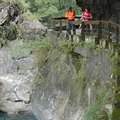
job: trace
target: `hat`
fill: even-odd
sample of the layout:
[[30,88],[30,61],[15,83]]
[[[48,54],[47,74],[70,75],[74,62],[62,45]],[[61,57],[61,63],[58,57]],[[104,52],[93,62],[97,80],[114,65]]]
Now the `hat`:
[[72,6],[68,6],[68,9],[72,9]]

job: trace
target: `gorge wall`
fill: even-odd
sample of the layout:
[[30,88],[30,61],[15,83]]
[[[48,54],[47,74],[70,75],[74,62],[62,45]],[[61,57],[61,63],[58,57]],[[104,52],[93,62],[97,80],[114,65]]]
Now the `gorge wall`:
[[91,12],[93,15],[93,19],[96,20],[108,20],[118,23],[120,23],[120,1],[118,0],[103,0],[105,1],[97,0],[88,0],[90,1],[86,0],[76,0],[77,5],[80,6],[84,11],[84,8],[89,7]]
[[30,96],[35,75],[36,71],[37,73],[37,68],[34,64],[35,57],[32,53],[33,51],[30,52],[26,46],[24,48],[20,48],[20,49],[17,47],[23,46],[25,42],[25,39],[34,39],[43,37],[45,33],[45,28],[38,20],[32,21],[23,17],[23,12],[16,2],[1,2],[0,0],[0,111],[10,114],[16,114],[19,112],[29,112],[33,114],[32,112],[30,100]]
[[[109,114],[112,114],[113,100],[112,86],[115,86],[114,81],[115,82],[112,77],[112,62],[110,57],[107,53],[87,47],[78,45],[75,49],[75,54],[66,54],[63,52],[59,51],[59,49],[54,51],[41,67],[39,68],[39,72],[36,78],[36,80],[33,91],[32,98],[32,102],[33,110],[38,119],[39,120],[78,120],[78,119],[82,120],[87,119],[85,120],[95,119],[97,120],[99,115],[101,116],[101,120],[106,119],[108,119]],[[52,31],[48,31],[47,37],[51,40],[54,47],[54,49],[56,45],[58,49],[62,44],[62,40],[65,40],[65,34],[59,34],[56,32]],[[69,45],[70,45],[67,41],[71,42],[67,38],[65,46],[64,46],[66,50]],[[45,55],[44,51],[42,57]],[[43,59],[40,57],[39,55],[40,59]]]
[[[83,119],[85,111],[91,111],[90,115],[94,118],[97,116],[94,110],[99,111],[96,113],[101,115],[101,117],[108,118],[109,114],[111,114],[112,108],[113,107],[112,102],[114,98],[112,92],[111,82],[114,88],[113,74],[111,72],[112,68],[112,64],[110,56],[107,53],[90,49],[86,47],[76,47],[74,52],[77,52],[77,54],[69,54],[62,53],[59,49],[52,54],[50,54],[49,59],[45,59],[43,66],[39,68],[39,73],[37,68],[33,64],[36,56],[32,55],[33,51],[32,49],[29,53],[26,51],[18,52],[18,49],[14,49],[14,51],[12,51],[15,46],[23,45],[25,39],[31,39],[42,38],[45,36],[45,32],[46,28],[38,21],[29,21],[28,19],[24,19],[19,13],[17,6],[15,6],[8,4],[4,4],[6,5],[1,5],[0,9],[2,12],[0,13],[1,21],[1,29],[3,29],[4,24],[7,29],[7,25],[11,25],[12,30],[5,29],[5,32],[10,34],[7,34],[7,38],[11,41],[8,45],[3,47],[4,42],[2,37],[4,37],[3,34],[0,34],[1,39],[0,42],[0,99],[0,110],[12,114],[23,111],[32,112],[31,105],[31,97],[32,97],[32,105],[34,112],[39,120],[43,119],[48,120],[72,120]],[[103,4],[97,0],[96,2],[91,1],[87,2],[79,1],[77,4],[85,6],[89,4],[92,14],[93,12],[94,19],[101,19],[114,21],[119,23],[119,8],[119,0],[114,4],[111,3],[114,1],[107,1]],[[62,45],[61,40],[65,40],[66,36],[63,34],[59,34],[52,31],[47,33],[47,38],[51,40],[53,45],[53,48],[57,46],[58,48]],[[90,107],[93,106],[99,106],[92,111]],[[35,79],[36,79],[33,90],[32,86]],[[109,5],[106,10],[105,8],[108,4],[109,2]],[[69,45],[65,44],[64,49]],[[10,54],[11,50],[14,54]],[[15,34],[17,30],[17,37]],[[39,59],[42,60],[43,56]],[[93,6],[94,2],[96,6]],[[3,14],[4,11],[7,14]],[[37,77],[35,76],[38,72]],[[31,93],[32,91],[32,95],[30,98]],[[97,15],[96,11],[99,13]],[[113,7],[116,5],[117,7]],[[13,9],[15,8],[15,12]]]

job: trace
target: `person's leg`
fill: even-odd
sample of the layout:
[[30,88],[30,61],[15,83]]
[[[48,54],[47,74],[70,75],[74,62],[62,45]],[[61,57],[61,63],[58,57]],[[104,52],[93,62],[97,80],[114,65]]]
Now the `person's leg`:
[[67,34],[71,34],[71,25],[72,24],[68,23],[67,28]]
[[76,35],[76,29],[74,24],[71,24],[72,30],[74,35],[75,33]]
[[[81,25],[80,23],[79,28],[82,29],[82,24]],[[81,21],[85,21],[87,20],[83,20]]]
[[90,25],[90,30],[94,29],[93,28],[91,24]]
[[79,27],[81,29],[82,24],[80,24]]

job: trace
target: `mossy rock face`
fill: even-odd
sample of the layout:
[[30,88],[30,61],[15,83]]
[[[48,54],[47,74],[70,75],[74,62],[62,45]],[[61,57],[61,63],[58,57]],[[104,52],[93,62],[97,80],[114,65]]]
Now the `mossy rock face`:
[[11,26],[7,26],[5,29],[6,33],[6,38],[9,40],[15,40],[17,37],[17,31],[16,26],[12,25],[9,25]]
[[101,113],[97,119],[98,120],[108,120],[108,115],[107,114],[103,112],[102,115]]
[[116,45],[116,42],[109,42],[110,45]]
[[0,27],[0,36],[1,38],[2,33],[4,29],[1,25]]
[[1,25],[0,27],[0,41],[1,47],[7,43],[6,37],[6,33],[3,27]]
[[119,109],[115,109],[113,110],[113,114],[112,117],[113,115],[112,120],[120,120],[120,108]]
[[119,101],[120,103],[120,95],[119,94],[115,96],[116,101]]
[[117,45],[116,50],[118,50],[120,53],[120,47],[118,46]]
[[0,38],[5,39],[6,34],[4,28],[5,27],[0,26]]

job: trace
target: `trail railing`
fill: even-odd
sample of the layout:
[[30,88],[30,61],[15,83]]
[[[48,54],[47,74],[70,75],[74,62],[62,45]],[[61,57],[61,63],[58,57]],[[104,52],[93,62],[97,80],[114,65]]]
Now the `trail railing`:
[[[77,17],[76,16],[75,21],[69,21],[63,17],[64,18],[57,18],[49,19],[48,24],[49,24],[48,28],[52,28],[53,30],[65,33],[67,24],[70,23],[75,25],[76,26],[76,30],[79,31],[75,34],[79,34],[81,37],[83,41],[85,41],[85,37],[87,36],[91,36],[95,37],[96,44],[99,44],[101,39],[104,40],[105,40],[106,44],[106,48],[108,44],[108,42],[115,45],[116,46],[120,46],[120,25],[109,21],[82,21],[78,19],[81,17]],[[93,29],[91,30],[89,29],[90,23],[93,27]],[[81,24],[81,29],[79,29],[79,25]],[[72,35],[71,33],[70,35]]]

